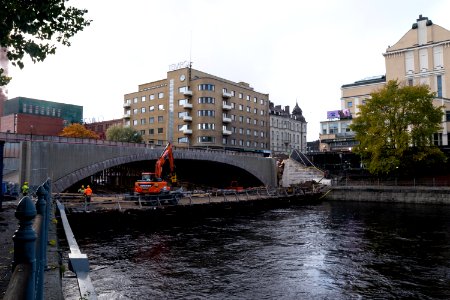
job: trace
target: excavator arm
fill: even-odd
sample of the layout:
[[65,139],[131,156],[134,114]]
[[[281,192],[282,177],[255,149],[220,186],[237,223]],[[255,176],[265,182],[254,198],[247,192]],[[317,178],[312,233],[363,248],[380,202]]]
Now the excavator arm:
[[168,159],[169,162],[171,175],[172,177],[175,169],[172,149],[173,147],[171,143],[169,142],[163,151],[160,157],[156,162],[155,169],[155,176],[159,178],[161,178],[163,166]]

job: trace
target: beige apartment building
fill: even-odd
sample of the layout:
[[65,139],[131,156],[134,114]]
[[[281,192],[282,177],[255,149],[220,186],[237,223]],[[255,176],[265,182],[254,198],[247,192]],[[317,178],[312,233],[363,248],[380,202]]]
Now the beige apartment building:
[[[341,87],[341,110],[350,112],[350,116],[356,116],[359,111],[359,106],[364,104],[372,92],[382,88],[388,80],[396,80],[405,85],[427,84],[436,95],[434,105],[443,107],[444,116],[442,122],[441,130],[433,135],[434,145],[445,146],[449,145],[448,132],[450,128],[450,79],[446,71],[450,69],[450,31],[434,24],[431,20],[420,15],[409,31],[396,43],[388,48],[383,55],[385,57],[386,75],[369,78],[350,84],[346,84]],[[350,121],[346,118],[342,119],[338,117],[321,122],[320,145],[320,151],[338,151],[345,150],[350,151],[352,146],[356,143],[354,139],[354,133],[349,130]]]
[[269,95],[255,91],[247,82],[235,82],[196,70],[188,66],[184,66],[169,71],[166,78],[156,81],[139,85],[138,91],[124,95],[124,125],[132,127],[141,133],[145,142],[151,144],[162,145],[170,141],[177,147],[207,147],[248,150],[262,152],[269,152]]

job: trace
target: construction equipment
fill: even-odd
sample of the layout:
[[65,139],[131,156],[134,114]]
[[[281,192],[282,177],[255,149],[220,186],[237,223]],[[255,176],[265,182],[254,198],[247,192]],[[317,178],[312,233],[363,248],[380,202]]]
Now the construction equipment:
[[[134,190],[135,194],[140,195],[160,195],[169,194],[172,185],[175,185],[177,180],[175,172],[175,168],[172,149],[172,144],[169,142],[160,156],[155,165],[155,173],[145,172],[142,173],[142,178],[136,182],[135,181]],[[162,179],[162,175],[163,167],[167,160],[169,161],[170,171],[169,177],[171,182],[170,186],[168,182]]]

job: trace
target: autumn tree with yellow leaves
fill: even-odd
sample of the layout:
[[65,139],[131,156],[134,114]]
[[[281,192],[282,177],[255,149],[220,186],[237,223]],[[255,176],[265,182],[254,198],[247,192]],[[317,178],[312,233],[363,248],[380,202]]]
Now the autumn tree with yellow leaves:
[[88,129],[83,125],[78,123],[74,123],[65,127],[61,133],[58,135],[64,137],[80,138],[84,138],[99,139],[99,136],[94,132]]

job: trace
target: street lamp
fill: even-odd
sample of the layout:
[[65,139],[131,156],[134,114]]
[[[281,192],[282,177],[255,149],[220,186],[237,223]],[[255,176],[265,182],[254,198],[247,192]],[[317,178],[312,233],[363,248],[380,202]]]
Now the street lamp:
[[32,125],[30,125],[30,140],[32,140],[33,134],[33,130],[34,126]]

